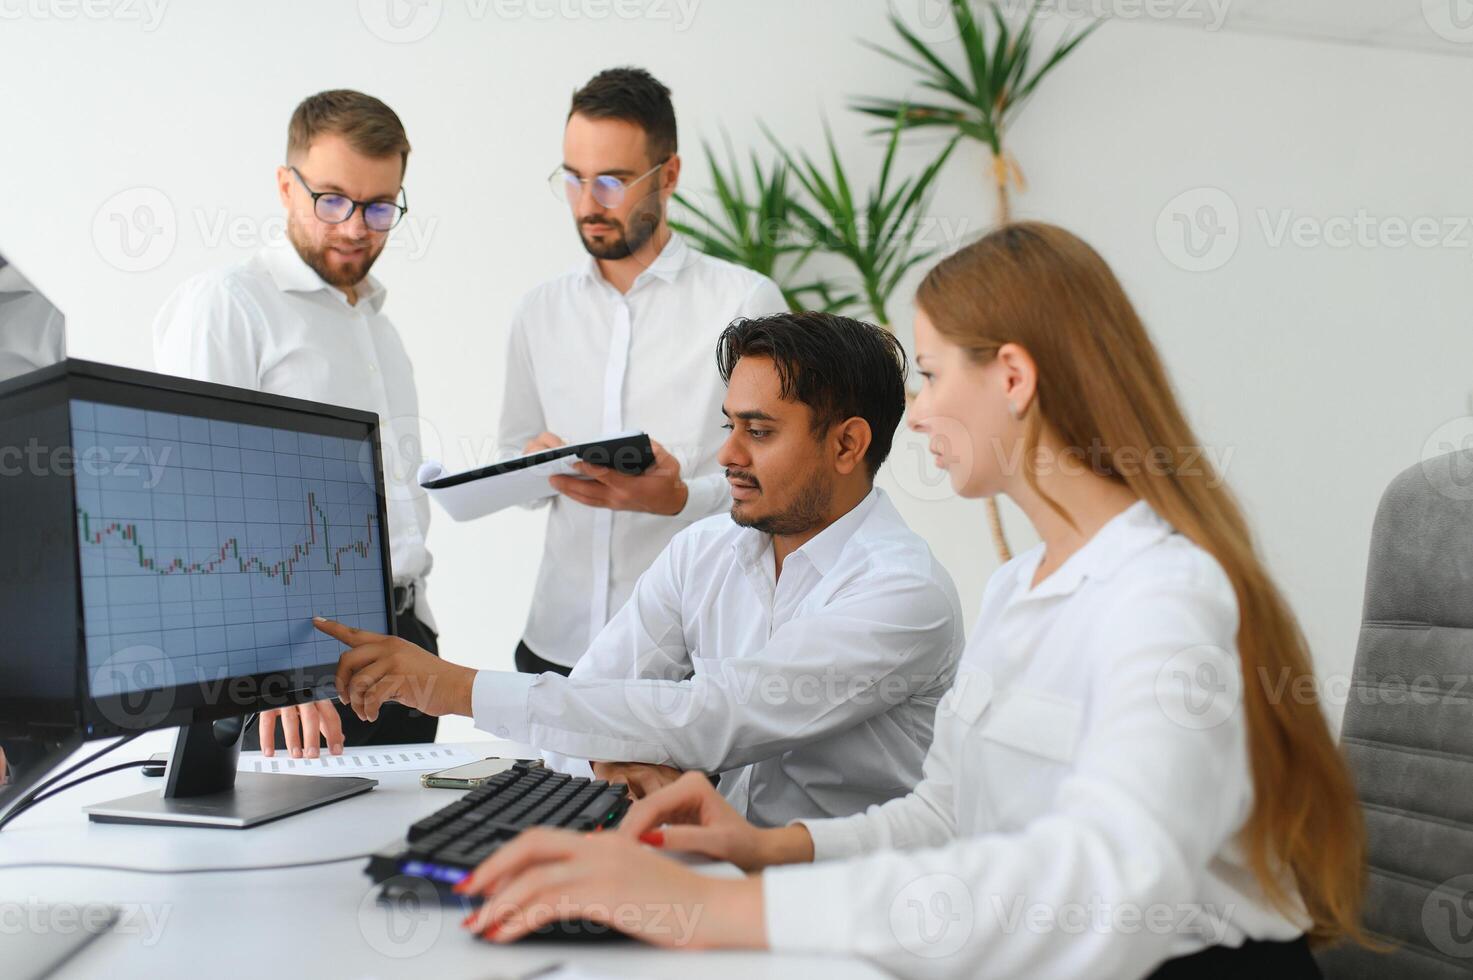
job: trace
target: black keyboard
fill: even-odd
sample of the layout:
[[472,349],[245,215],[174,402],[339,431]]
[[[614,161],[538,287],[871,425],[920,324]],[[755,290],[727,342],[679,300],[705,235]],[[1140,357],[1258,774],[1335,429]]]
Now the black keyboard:
[[518,762],[510,769],[496,775],[452,803],[411,825],[404,841],[397,841],[371,856],[366,873],[378,883],[402,875],[432,881],[443,896],[492,852],[530,826],[550,826],[588,832],[616,826],[629,806],[627,786],[554,772],[534,762]]

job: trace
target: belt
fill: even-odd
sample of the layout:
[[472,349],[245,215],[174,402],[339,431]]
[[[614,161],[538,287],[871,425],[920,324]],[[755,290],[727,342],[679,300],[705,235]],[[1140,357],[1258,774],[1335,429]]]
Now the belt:
[[416,594],[415,583],[411,582],[404,586],[395,585],[392,591],[394,614],[399,617],[414,607]]

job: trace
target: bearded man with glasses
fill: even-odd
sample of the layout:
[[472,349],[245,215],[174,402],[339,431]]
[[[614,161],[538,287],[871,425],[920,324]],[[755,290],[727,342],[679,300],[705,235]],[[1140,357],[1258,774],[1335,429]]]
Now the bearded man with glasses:
[[[425,546],[430,507],[416,480],[420,440],[417,393],[411,364],[394,326],[382,312],[386,289],[368,273],[408,208],[403,184],[410,144],[398,115],[380,100],[353,90],[330,90],[309,97],[296,108],[289,122],[286,161],[276,169],[278,192],[286,214],[286,240],[270,242],[243,265],[206,272],[183,283],[165,303],[154,323],[155,361],[161,372],[372,411],[380,417],[397,634],[437,654],[437,634],[424,589],[432,558]],[[322,742],[336,755],[344,746],[434,742],[438,720],[395,703],[370,724],[330,700],[263,713],[243,745],[270,753],[282,743],[293,757],[318,758]],[[232,663],[224,624],[195,623],[179,641],[191,644],[203,680],[284,666]],[[306,618],[289,629],[311,628]]]
[[[677,533],[700,519],[731,509],[730,489],[715,456],[723,440],[722,385],[709,368],[710,353],[729,322],[788,310],[781,292],[770,278],[695,251],[667,223],[666,211],[682,172],[671,91],[643,69],[624,67],[602,71],[574,93],[566,120],[561,163],[548,178],[554,197],[568,207],[586,257],[567,272],[536,287],[521,300],[511,323],[499,439],[503,455],[517,455],[628,430],[647,430],[656,444],[656,464],[639,477],[579,463],[584,479],[555,476],[541,564],[527,623],[513,659],[521,672],[567,674],[632,592],[636,581]],[[628,774],[596,765],[603,778],[619,779]],[[638,777],[648,784],[664,775],[647,771]]]

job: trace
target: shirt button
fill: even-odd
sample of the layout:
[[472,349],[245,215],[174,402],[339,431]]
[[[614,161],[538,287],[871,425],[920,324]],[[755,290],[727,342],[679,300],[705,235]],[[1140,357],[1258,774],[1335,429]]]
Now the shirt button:
[[375,365],[371,364],[369,366],[369,371],[372,373],[376,373],[377,369]]
[[509,730],[505,725],[499,726],[495,729],[495,734],[504,738],[509,736]]

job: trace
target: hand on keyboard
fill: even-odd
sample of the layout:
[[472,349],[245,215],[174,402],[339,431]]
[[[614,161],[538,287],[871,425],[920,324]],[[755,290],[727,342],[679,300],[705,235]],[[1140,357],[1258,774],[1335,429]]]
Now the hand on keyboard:
[[690,772],[667,787],[633,804],[617,829],[616,835],[666,849],[701,854],[714,859],[728,861],[748,872],[775,864],[810,861],[814,858],[811,837],[802,824],[768,830],[759,829],[742,817],[702,773]]
[[681,770],[669,766],[640,763],[610,762],[594,762],[590,765],[595,776],[612,784],[628,785],[630,797],[637,800],[650,795],[663,787],[674,783],[682,774]]
[[340,702],[351,706],[357,716],[366,721],[376,721],[383,702],[393,700],[434,717],[454,713],[468,716],[472,713],[471,693],[476,671],[444,660],[403,639],[354,628],[322,618],[313,618],[315,628],[352,648],[340,656],[335,679]]
[[486,900],[466,918],[462,926],[498,943],[510,942],[557,920],[578,919],[601,923],[659,946],[692,948],[731,947],[762,948],[765,944],[761,882],[758,878],[729,879],[703,875],[617,835],[608,833],[584,835],[563,830],[537,828],[526,831],[497,851],[454,889],[463,896],[486,896]]

